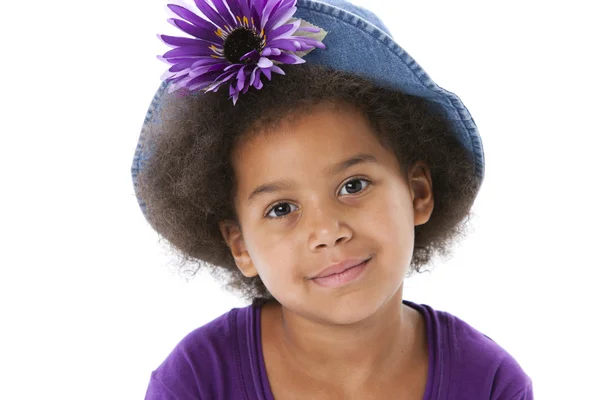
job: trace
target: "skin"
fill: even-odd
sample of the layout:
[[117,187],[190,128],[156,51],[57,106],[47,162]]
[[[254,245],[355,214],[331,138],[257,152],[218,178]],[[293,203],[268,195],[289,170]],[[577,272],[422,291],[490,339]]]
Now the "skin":
[[[240,225],[232,221],[221,221],[220,228],[240,271],[247,277],[259,275],[277,301],[262,307],[262,339],[265,363],[272,390],[276,398],[350,399],[391,398],[419,399],[423,397],[427,376],[427,344],[423,317],[415,310],[402,304],[403,281],[409,269],[414,243],[414,227],[429,221],[434,205],[430,172],[426,164],[420,162],[403,171],[395,155],[382,145],[363,115],[350,107],[323,104],[283,123],[271,131],[263,131],[238,144],[231,156],[237,183],[235,203]],[[323,288],[308,278],[332,264],[348,257],[373,257],[358,280],[337,288]],[[359,153],[373,155],[378,163],[359,163],[332,174],[332,166]],[[292,186],[284,190],[265,192],[248,202],[249,195],[259,186],[283,179],[289,180]]]

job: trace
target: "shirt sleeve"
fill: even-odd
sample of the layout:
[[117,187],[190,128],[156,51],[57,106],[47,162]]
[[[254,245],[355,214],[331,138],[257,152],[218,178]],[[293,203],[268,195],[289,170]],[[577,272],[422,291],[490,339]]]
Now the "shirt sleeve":
[[522,368],[518,362],[511,356],[506,355],[496,370],[492,382],[491,395],[490,400],[533,400],[532,380],[529,376]]
[[156,378],[153,371],[145,396],[145,400],[177,400],[177,398],[160,380]]
[[533,391],[531,381],[530,384],[522,390],[513,396],[506,400],[534,400]]
[[145,395],[145,400],[202,400],[198,394],[194,395],[187,393],[178,392],[177,394],[166,385],[156,376],[155,372],[153,372]]

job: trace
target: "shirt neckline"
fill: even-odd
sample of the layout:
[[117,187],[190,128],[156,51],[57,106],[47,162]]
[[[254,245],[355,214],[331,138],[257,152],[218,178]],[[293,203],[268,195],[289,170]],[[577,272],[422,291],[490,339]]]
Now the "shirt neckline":
[[[245,393],[248,400],[252,400],[255,398],[261,400],[275,400],[271,390],[267,375],[262,346],[261,325],[261,312],[264,301],[258,300],[254,300],[250,306],[246,307],[246,320],[237,322],[245,322],[247,329],[245,336],[246,340],[244,344],[247,351],[240,352],[244,360],[243,353],[249,356],[248,360],[250,365],[246,366],[242,365],[242,373],[245,374],[244,380],[252,382],[255,397],[249,396],[248,392]],[[428,373],[426,386],[423,400],[434,400],[440,397],[436,395],[434,398],[434,392],[435,386],[441,387],[441,382],[436,378],[439,374],[441,366],[441,359],[442,353],[435,340],[437,327],[433,320],[432,314],[433,310],[429,306],[418,304],[408,300],[403,300],[404,304],[418,311],[424,316],[427,335],[428,347]]]

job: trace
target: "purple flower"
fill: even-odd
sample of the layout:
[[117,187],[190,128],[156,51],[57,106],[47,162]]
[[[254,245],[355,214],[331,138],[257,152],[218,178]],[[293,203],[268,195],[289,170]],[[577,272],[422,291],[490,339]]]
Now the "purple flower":
[[300,57],[316,48],[324,49],[325,45],[321,41],[325,35],[323,30],[300,19],[292,18],[297,9],[295,0],[194,0],[201,15],[192,12],[188,7],[172,4],[166,5],[178,18],[170,18],[169,22],[193,38],[157,35],[163,42],[173,48],[158,58],[172,65],[160,78],[170,82],[169,93],[186,87],[189,91],[217,91],[220,86],[229,82],[229,94],[235,105],[240,93],[246,93],[252,85],[258,90],[262,88],[261,74],[271,80],[271,73],[286,74],[277,64],[297,64],[306,62]]

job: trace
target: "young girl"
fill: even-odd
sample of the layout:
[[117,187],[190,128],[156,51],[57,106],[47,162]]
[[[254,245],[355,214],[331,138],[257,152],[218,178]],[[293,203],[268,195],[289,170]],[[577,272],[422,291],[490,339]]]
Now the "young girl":
[[373,13],[342,0],[195,0],[197,8],[168,5],[176,17],[169,21],[192,37],[159,36],[172,48],[160,58],[171,65],[146,115],[132,170],[136,195],[149,222],[183,259],[210,272],[252,304],[234,309],[187,335],[152,374],[145,399],[415,399],[532,400],[532,382],[512,356],[488,337],[453,315],[403,299],[403,281],[412,271],[421,272],[436,253],[445,255],[462,231],[484,175],[483,149],[475,123],[458,97],[436,85],[420,66],[394,42],[387,29]]

